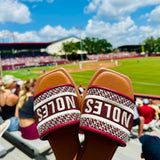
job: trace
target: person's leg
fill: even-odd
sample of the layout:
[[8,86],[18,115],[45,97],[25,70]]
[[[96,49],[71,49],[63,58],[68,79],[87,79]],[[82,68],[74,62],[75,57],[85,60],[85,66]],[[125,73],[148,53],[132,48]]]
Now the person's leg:
[[8,128],[10,124],[10,120],[8,119],[6,120],[1,124],[0,125],[0,138],[3,134]]
[[144,124],[143,128],[144,130],[148,130],[149,128],[149,124]]
[[149,124],[150,128],[154,130],[157,130],[156,125],[156,120],[153,119]]
[[139,119],[140,117],[140,121],[138,135],[138,139],[141,135],[142,137],[144,123],[144,117],[140,116]]
[[7,130],[10,131],[15,131],[19,130],[19,119],[18,119],[15,117],[11,117],[10,120],[10,124]]
[[4,121],[1,115],[0,116],[0,123],[1,125]]
[[156,123],[156,127],[159,128],[160,128],[160,120]]

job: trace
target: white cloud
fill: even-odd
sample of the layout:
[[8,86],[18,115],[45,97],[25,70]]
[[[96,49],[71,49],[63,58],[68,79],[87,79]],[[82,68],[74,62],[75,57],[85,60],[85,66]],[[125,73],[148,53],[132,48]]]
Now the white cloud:
[[[22,1],[35,2],[42,2],[44,0],[22,0]],[[54,1],[54,0],[45,0],[49,3],[55,2]]]
[[[13,33],[15,37],[16,42],[48,42],[56,40],[73,35],[84,38],[87,36],[90,37],[98,37],[99,39],[104,38],[108,40],[113,46],[114,47],[122,45],[133,44],[138,44],[142,43],[143,40],[151,36],[156,37],[160,36],[160,25],[155,28],[154,28],[150,26],[142,26],[138,28],[130,17],[126,18],[128,19],[119,22],[112,25],[110,23],[106,23],[103,21],[88,20],[88,24],[85,29],[80,33],[79,29],[73,28],[69,30],[68,30],[59,26],[51,27],[53,26],[48,25],[43,28],[38,32],[39,31],[29,31],[22,33],[15,32]],[[10,37],[10,41],[14,41],[11,39]],[[0,37],[1,35],[2,31],[1,33],[0,31]],[[4,30],[3,33],[5,32]]]
[[61,36],[65,36],[69,33],[68,32],[65,28],[63,28],[59,25],[60,26],[53,27],[49,25],[46,25],[42,30],[41,28],[40,35],[45,36],[57,36],[57,35]]
[[45,27],[40,30],[39,34],[42,36],[47,37],[51,37],[53,41],[53,37],[55,39],[54,37],[66,37],[72,35],[74,35],[78,33],[78,30],[74,28],[73,28],[69,30],[67,30],[61,26],[60,25],[58,26],[53,27],[49,25],[46,25]]
[[20,3],[16,0],[9,0],[3,1],[5,0],[0,0],[0,21],[1,23],[10,22],[14,22],[22,24],[29,23],[31,21],[30,17],[30,13],[28,7],[25,5],[21,3]]
[[[69,30],[66,29],[61,26],[57,26],[53,27],[51,25],[47,25],[42,28],[39,32],[33,31],[22,33],[15,32],[14,34],[17,42],[47,42],[56,40],[73,35],[84,38],[87,36],[92,37],[104,38],[108,40],[110,42],[115,45],[129,44],[129,43],[133,44],[133,42],[137,44],[137,40],[135,41],[133,41],[134,37],[138,30],[137,26],[135,25],[133,20],[129,17],[127,17],[126,20],[121,21],[117,23],[112,24],[112,25],[103,21],[98,21],[90,19],[88,22],[88,24],[85,29],[80,32],[77,28],[72,28]],[[143,31],[143,27],[141,30]]]
[[44,0],[22,0],[22,1],[35,2],[42,2]]
[[54,0],[47,0],[48,3],[50,3],[54,2]]
[[57,26],[53,27],[49,25],[47,25],[38,32],[34,31],[30,31],[23,33],[14,32],[14,37],[15,35],[16,42],[48,42],[56,40],[73,35],[84,38],[87,36],[90,37],[96,37],[100,39],[103,38],[107,39],[113,46],[114,47],[122,45],[133,44],[139,44],[143,42],[143,40],[151,36],[156,37],[160,36],[160,25],[155,28],[150,26],[145,26],[137,27],[134,22],[130,17],[127,17],[126,20],[121,21],[117,23],[112,24],[101,21],[89,20],[87,25],[85,29],[80,32],[78,29],[74,28],[68,30],[60,26]]
[[86,26],[85,35],[86,36],[93,37],[104,38],[113,43],[118,43],[122,42],[124,45],[126,41],[126,37],[130,37],[135,35],[137,33],[137,29],[138,29],[136,25],[135,25],[133,20],[129,17],[125,18],[127,19],[121,21],[117,23],[112,23],[114,24],[107,23],[103,21],[90,20],[88,21],[88,25]]
[[150,14],[147,16],[149,17],[148,21],[152,23],[159,23],[160,21],[160,6],[158,6],[153,10],[152,10]]
[[159,25],[155,27],[149,26],[141,26],[139,30],[140,30],[140,34],[144,36],[142,37],[146,37],[143,39],[145,39],[152,36],[156,38],[159,37],[160,37],[160,25]]
[[139,28],[142,33],[148,33],[152,32],[152,29],[154,29],[150,26],[142,26]]
[[160,25],[156,26],[158,27],[152,29],[152,31],[149,36],[152,36],[156,38],[160,37]]
[[145,2],[141,0],[128,1],[124,0],[92,0],[89,4],[89,5],[85,7],[85,13],[95,13],[96,15],[95,14],[94,18],[99,19],[106,18],[104,19],[111,20],[119,20],[129,16],[132,13],[138,9],[138,8],[143,7],[150,5],[153,5],[160,4],[160,0],[145,0]]
[[53,27],[49,25],[46,25],[46,26],[39,31],[40,32],[34,31],[29,31],[22,33],[15,32],[13,33],[15,37],[16,42],[48,42],[56,40],[69,36],[74,35],[78,35],[79,33],[79,31],[75,28],[69,29],[71,30],[65,30],[67,29],[60,27],[62,26],[57,26]]
[[28,31],[24,33],[21,33],[16,32],[12,33],[14,34],[16,42],[43,42],[43,39],[38,35],[36,31]]
[[[93,18],[88,20],[88,25],[87,23],[85,28],[84,26],[81,31],[74,27],[70,29],[66,29],[66,28],[60,25],[55,26],[47,25],[37,31],[31,30],[33,31],[27,31],[23,33],[14,32],[15,38],[17,42],[47,42],[56,40],[73,35],[84,38],[87,36],[92,37],[105,38],[115,46],[130,44],[138,44],[142,42],[146,38],[153,36],[155,37],[160,36],[160,26],[138,26],[130,16],[131,13],[135,12],[138,8],[143,7],[150,5],[160,4],[160,0],[146,0],[145,3],[140,0],[131,1],[121,0],[111,0],[113,1],[105,0],[90,0],[88,5],[85,9],[85,13],[95,13]],[[30,17],[30,13],[27,6],[21,3],[17,0],[6,0],[4,3],[4,0],[0,0],[0,15],[0,22],[4,22],[8,21],[20,23],[27,23],[31,21]],[[140,17],[147,19],[150,22],[160,22],[159,18],[160,12],[160,6],[158,6],[149,13],[144,13],[146,14]],[[45,0],[20,0],[23,1],[37,2],[39,1],[44,2]],[[111,22],[105,20],[119,20]],[[48,2],[52,2],[55,0],[46,0]],[[5,8],[5,10],[2,9]]]
[[2,41],[3,42],[7,41],[5,40],[8,39],[6,40],[12,42],[13,42],[15,37],[14,37],[13,33],[12,33],[8,30],[4,30],[0,31],[0,38]]
[[[88,6],[86,6],[84,12],[88,14],[92,13],[94,14],[93,18],[89,20],[87,25],[86,27],[85,36],[89,36],[101,38],[105,38],[115,45],[115,46],[129,44],[138,44],[142,43],[143,40],[151,36],[157,37],[160,33],[160,29],[157,27],[153,25],[154,26],[147,26],[146,22],[146,20],[144,20],[144,24],[146,24],[146,26],[140,26],[134,22],[135,21],[130,18],[131,13],[134,13],[137,9],[141,8],[145,8],[146,6],[159,5],[160,5],[160,0],[145,0],[145,2],[141,0],[130,1],[122,0],[90,0]],[[153,24],[158,23],[160,22],[159,16],[160,14],[160,6],[157,6],[153,11],[152,9],[151,13],[145,13],[145,15],[139,15],[140,18],[146,19]],[[111,23],[111,21],[113,22],[115,23]]]
[[88,6],[85,7],[85,11],[86,13],[95,12],[101,3],[101,0],[93,0],[95,1],[91,1]]
[[0,37],[8,37],[13,34],[8,30],[3,30],[1,31],[0,32]]

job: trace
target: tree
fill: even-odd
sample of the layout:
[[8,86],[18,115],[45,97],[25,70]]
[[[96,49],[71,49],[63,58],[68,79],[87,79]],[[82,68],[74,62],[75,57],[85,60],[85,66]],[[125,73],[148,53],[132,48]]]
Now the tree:
[[[96,54],[107,53],[111,52],[112,45],[105,39],[100,39],[93,37],[91,38],[87,37],[83,40],[82,41],[83,51],[87,51],[88,54]],[[61,49],[65,52],[66,58],[67,60],[69,56],[70,58],[74,58],[72,57],[77,58],[79,57],[76,55],[78,50],[81,50],[80,43],[82,42],[75,42],[77,43],[70,42],[66,42],[68,43],[63,43],[63,48]]]
[[160,37],[158,38],[157,38],[156,42],[156,46],[155,50],[156,52],[160,52]]
[[82,41],[84,50],[86,50],[88,54],[91,54],[92,52],[92,47],[93,49],[91,39],[88,37],[87,37]]
[[86,37],[83,41],[83,46],[84,50],[88,52],[88,54],[94,54],[107,53],[111,51],[112,45],[105,39],[100,39],[93,37],[92,38]]
[[75,54],[79,48],[78,48],[76,43],[73,43],[72,41],[70,42],[63,43],[63,45],[62,49],[65,53],[66,57],[67,60],[68,58],[68,54]]
[[107,53],[111,51],[112,45],[105,39],[101,39],[97,41],[98,53],[106,53],[107,51]]
[[145,42],[145,51],[148,51],[149,54],[153,54],[151,53],[155,52],[157,44],[156,46],[156,41],[151,35],[151,37],[146,39]]

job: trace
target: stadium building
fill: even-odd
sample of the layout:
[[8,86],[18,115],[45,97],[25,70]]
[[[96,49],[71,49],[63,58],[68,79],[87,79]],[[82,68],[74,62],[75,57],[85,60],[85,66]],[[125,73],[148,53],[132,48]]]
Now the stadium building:
[[141,45],[122,45],[124,46],[119,46],[117,49],[121,52],[130,52],[141,53],[142,50]]
[[[51,44],[47,46],[46,51],[47,53],[52,54],[56,54],[62,56],[60,55],[65,55],[66,53],[62,50],[63,46],[63,43],[73,42],[74,43],[82,41],[81,40],[81,39],[74,36],[71,36],[69,37],[55,41],[51,43]],[[80,51],[79,50],[78,54],[82,53]]]
[[[63,43],[71,42],[78,42],[82,40],[76,37],[72,36],[66,38],[51,42],[46,42],[48,43],[42,42],[38,42],[40,43],[35,42],[31,43],[30,42],[22,43],[0,43],[1,64],[3,70],[11,70],[22,67],[38,66],[43,65],[63,64],[67,63],[67,60],[65,59],[61,59],[60,56],[65,55],[65,53],[62,48],[63,48]],[[78,51],[79,54],[82,54],[80,53],[82,52]],[[54,55],[57,55],[57,57],[52,56]]]

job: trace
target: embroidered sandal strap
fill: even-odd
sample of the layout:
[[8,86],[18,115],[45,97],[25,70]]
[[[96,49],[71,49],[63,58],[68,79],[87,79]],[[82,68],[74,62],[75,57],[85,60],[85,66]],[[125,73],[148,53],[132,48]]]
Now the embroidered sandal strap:
[[73,85],[69,84],[65,84],[63,85],[55,86],[44,91],[38,94],[34,97],[34,110],[37,126],[38,131],[41,139],[47,139],[47,136],[50,132],[62,127],[70,125],[79,123],[80,121],[80,113],[78,101],[76,93]]
[[107,88],[96,86],[91,86],[88,90],[87,94],[85,98],[83,109],[81,117],[80,128],[84,130],[92,131],[106,136],[111,138],[121,145],[121,146],[125,146],[132,126],[134,109],[135,105],[133,100],[131,98],[124,95],[113,90]]

